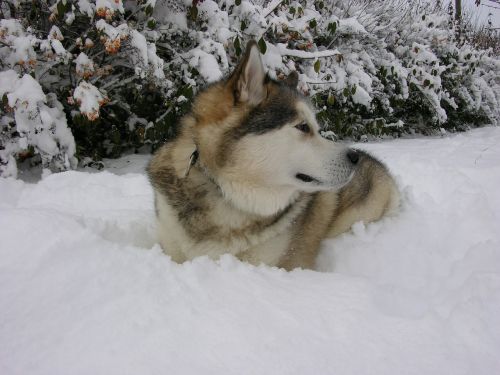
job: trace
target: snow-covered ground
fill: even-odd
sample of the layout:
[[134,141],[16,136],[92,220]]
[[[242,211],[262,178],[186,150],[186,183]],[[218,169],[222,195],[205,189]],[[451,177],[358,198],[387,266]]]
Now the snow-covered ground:
[[227,256],[216,262],[203,258],[181,265],[172,263],[154,242],[154,215],[151,189],[140,167],[147,159],[135,156],[108,164],[108,171],[100,173],[70,172],[51,175],[34,185],[11,179],[0,179],[0,374],[86,374],[354,374],[452,374],[499,375],[500,371],[500,128],[485,128],[449,137],[411,139],[359,145],[383,159],[396,176],[405,197],[400,214],[371,225],[355,224],[353,232],[324,243],[318,266],[321,272],[299,270],[288,273],[276,268],[250,266]]

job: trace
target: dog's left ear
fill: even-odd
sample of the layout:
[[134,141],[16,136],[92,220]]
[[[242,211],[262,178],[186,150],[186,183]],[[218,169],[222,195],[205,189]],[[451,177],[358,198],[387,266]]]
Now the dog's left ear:
[[296,89],[298,84],[298,79],[299,77],[297,72],[296,71],[292,71],[283,81],[284,84],[289,87],[293,89]]
[[256,41],[251,41],[247,44],[247,48],[244,57],[230,78],[229,82],[232,86],[235,99],[236,102],[246,103],[250,105],[255,106],[262,102],[267,97],[267,89],[265,83],[266,76]]

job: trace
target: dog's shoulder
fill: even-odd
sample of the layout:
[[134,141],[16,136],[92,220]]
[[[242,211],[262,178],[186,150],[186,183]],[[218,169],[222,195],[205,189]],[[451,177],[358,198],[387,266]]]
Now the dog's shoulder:
[[189,114],[180,119],[179,129],[178,133],[175,137],[168,140],[160,147],[155,152],[146,169],[149,178],[154,187],[166,177],[175,178],[182,178],[190,164],[190,159],[196,148],[195,144],[191,135],[191,128],[195,121],[193,116]]

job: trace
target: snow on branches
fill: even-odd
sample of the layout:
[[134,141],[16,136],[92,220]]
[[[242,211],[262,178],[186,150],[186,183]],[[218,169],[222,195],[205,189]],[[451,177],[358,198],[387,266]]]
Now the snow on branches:
[[27,156],[31,153],[39,155],[44,169],[65,170],[75,166],[76,162],[74,155],[76,150],[73,136],[67,125],[66,118],[61,105],[53,94],[45,95],[39,83],[27,73],[20,77],[14,70],[8,70],[0,73],[0,97],[4,98],[4,109],[5,113],[2,117],[2,132],[0,136],[1,147],[0,152],[0,175],[17,177],[17,168],[14,157]]
[[85,81],[81,81],[77,88],[76,88],[74,92],[73,97],[81,112],[83,114],[87,117],[89,121],[95,121],[99,116],[99,111],[100,107],[107,103],[110,100],[104,96],[94,85]]
[[[429,134],[446,129],[454,131],[484,124],[500,124],[500,59],[490,50],[480,50],[464,34],[457,40],[456,26],[445,11],[432,6],[429,2],[406,2],[399,0],[225,0],[143,0],[136,2],[116,0],[7,0],[0,2],[0,71],[6,81],[16,76],[16,85],[29,81],[34,93],[45,93],[44,99],[25,101],[30,108],[4,97],[0,109],[0,125],[1,175],[12,174],[12,160],[23,160],[33,154],[42,155],[44,165],[50,164],[48,155],[67,154],[69,163],[59,163],[57,169],[73,166],[71,147],[62,145],[53,133],[47,132],[59,148],[41,146],[29,129],[37,129],[37,117],[46,130],[42,117],[42,109],[52,108],[57,122],[64,118],[75,136],[79,158],[118,157],[123,150],[148,145],[154,148],[175,133],[175,122],[189,107],[189,101],[200,88],[227,75],[236,64],[249,40],[257,40],[269,77],[279,80],[294,72],[299,74],[299,91],[310,97],[319,110],[318,118],[328,133],[335,137],[365,138],[369,135],[394,135],[415,131]],[[16,96],[13,84],[2,89],[6,95]],[[23,116],[31,117],[29,124]],[[26,132],[14,131],[18,127]]]

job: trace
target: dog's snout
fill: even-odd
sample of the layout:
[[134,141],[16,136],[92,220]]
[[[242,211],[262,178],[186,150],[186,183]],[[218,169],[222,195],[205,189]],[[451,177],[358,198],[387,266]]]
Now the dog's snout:
[[353,164],[357,164],[359,160],[359,153],[357,151],[353,150],[349,150],[347,153],[347,157]]

